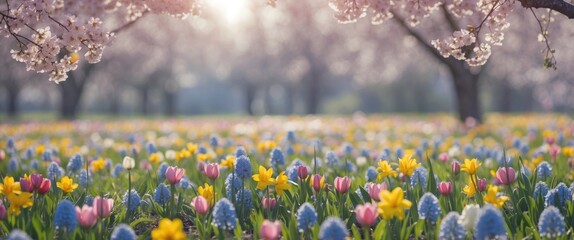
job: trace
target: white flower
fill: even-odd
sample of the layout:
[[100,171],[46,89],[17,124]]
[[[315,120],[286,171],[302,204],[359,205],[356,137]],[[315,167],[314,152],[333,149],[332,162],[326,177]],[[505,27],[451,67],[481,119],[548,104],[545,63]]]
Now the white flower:
[[358,167],[363,166],[367,163],[367,159],[366,158],[361,156],[361,157],[356,158],[356,163]]
[[463,225],[469,231],[473,229],[475,225],[477,219],[480,212],[480,208],[479,205],[475,204],[469,204],[467,205],[466,205],[462,212],[461,216],[459,219],[459,223]]
[[135,166],[135,160],[132,158],[128,156],[125,156],[123,160],[123,164],[122,164],[124,168],[124,169],[129,170],[133,169]]
[[167,150],[165,154],[166,159],[171,160],[177,159],[176,158],[176,152],[173,150]]

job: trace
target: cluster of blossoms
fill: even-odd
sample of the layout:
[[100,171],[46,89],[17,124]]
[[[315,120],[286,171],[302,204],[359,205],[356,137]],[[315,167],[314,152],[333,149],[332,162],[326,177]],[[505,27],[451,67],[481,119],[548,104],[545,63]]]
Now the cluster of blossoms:
[[[433,40],[432,44],[440,53],[445,58],[452,56],[457,59],[466,61],[471,66],[483,65],[491,55],[491,45],[500,46],[504,37],[504,30],[510,27],[507,18],[512,9],[513,2],[509,1],[495,0],[466,1],[458,0],[448,1],[432,0],[330,0],[330,6],[335,12],[335,18],[342,23],[354,22],[371,12],[371,24],[380,24],[389,19],[396,17],[400,21],[404,21],[414,27],[420,23],[422,19],[428,17],[436,10],[443,6],[449,18],[453,21],[457,21],[459,25],[469,27],[455,31],[450,37]],[[481,31],[484,27],[488,32]]]
[[75,70],[78,66],[81,52],[87,62],[93,64],[100,61],[105,47],[114,39],[114,32],[104,27],[103,19],[113,19],[110,14],[126,14],[126,21],[134,21],[145,12],[172,15],[178,17],[184,17],[191,13],[199,14],[199,1],[180,0],[176,1],[158,0],[149,0],[141,1],[137,0],[79,1],[50,0],[34,1],[21,1],[7,0],[4,7],[0,9],[0,36],[12,38],[16,43],[16,47],[10,52],[15,60],[26,64],[26,70],[41,73],[48,73],[50,81],[58,83],[67,79],[68,72]]

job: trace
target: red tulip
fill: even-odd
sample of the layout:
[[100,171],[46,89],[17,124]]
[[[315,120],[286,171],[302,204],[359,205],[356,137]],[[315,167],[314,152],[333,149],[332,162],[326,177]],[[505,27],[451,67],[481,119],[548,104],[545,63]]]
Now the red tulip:
[[209,204],[206,199],[202,196],[197,196],[192,200],[191,205],[195,210],[198,214],[203,215],[207,214],[209,210]]
[[0,200],[0,220],[2,220],[6,218],[6,208]]
[[324,183],[324,177],[318,174],[315,174],[311,176],[311,183],[315,191],[318,192],[321,188]]
[[30,193],[33,192],[34,188],[31,182],[25,178],[20,178],[20,185],[21,191]]
[[334,185],[336,190],[340,193],[346,193],[350,187],[351,185],[351,180],[349,177],[345,176],[346,177],[336,177],[334,181]]
[[370,203],[366,203],[363,205],[357,205],[355,209],[355,213],[357,222],[361,225],[365,227],[368,227],[373,225],[377,219],[378,212],[377,211],[377,206]]
[[114,203],[113,199],[109,198],[107,198],[95,197],[93,203],[93,210],[97,217],[104,218],[110,216]]
[[51,186],[51,181],[47,178],[43,178],[43,179],[40,185],[37,189],[37,192],[42,195],[46,193],[50,190]]
[[89,205],[85,205],[81,208],[80,208],[76,206],[76,214],[79,224],[83,227],[89,228],[93,226],[94,226],[97,221],[97,216],[92,207],[88,206]]
[[166,178],[170,184],[174,185],[180,182],[182,178],[185,173],[185,170],[181,168],[173,167],[169,166],[171,167],[168,167],[165,174]]
[[214,180],[218,178],[219,174],[219,165],[216,163],[210,163],[212,164],[207,164],[205,167],[205,173],[209,179]]
[[260,233],[260,237],[265,240],[275,240],[279,238],[281,231],[281,226],[280,222],[276,220],[277,221],[272,222],[268,220],[264,220],[261,226]]
[[452,193],[453,189],[452,188],[452,184],[451,182],[443,181],[440,183],[439,183],[438,187],[440,194],[444,196],[448,196]]
[[301,165],[302,166],[298,166],[297,173],[298,173],[298,177],[301,179],[306,179],[308,175],[308,170],[307,166]]
[[33,174],[30,176],[30,180],[34,189],[37,190],[38,190],[43,182],[43,178],[41,174]]
[[502,167],[498,169],[496,173],[496,178],[499,182],[500,183],[506,185],[510,185],[515,181],[516,177],[516,171],[511,167]]

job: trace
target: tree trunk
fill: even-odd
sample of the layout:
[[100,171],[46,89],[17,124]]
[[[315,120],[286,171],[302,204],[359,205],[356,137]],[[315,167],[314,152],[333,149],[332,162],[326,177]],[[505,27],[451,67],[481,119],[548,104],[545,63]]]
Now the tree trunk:
[[244,83],[245,102],[245,109],[250,116],[253,116],[254,114],[253,107],[253,103],[255,99],[256,91],[256,87],[252,84],[246,83],[245,85]]
[[482,115],[480,107],[479,96],[479,90],[478,86],[479,80],[479,75],[473,73],[465,67],[463,62],[459,62],[459,64],[449,66],[452,76],[454,83],[456,93],[457,103],[457,108],[459,115],[459,119],[464,122],[469,118],[474,118],[478,123],[482,123]]
[[296,91],[291,87],[289,86],[285,86],[286,93],[285,106],[285,114],[290,115],[291,115],[294,113],[295,105],[295,97],[294,95]]
[[9,118],[16,119],[19,112],[18,103],[18,99],[20,92],[20,88],[16,87],[7,87],[6,89],[8,94],[7,109],[7,113],[9,117]]
[[81,99],[86,84],[89,80],[90,74],[94,68],[95,64],[88,64],[81,67],[83,68],[73,72],[69,72],[67,80],[58,84],[59,86],[61,96],[60,109],[60,118],[65,119],[71,120],[76,118],[78,113]]
[[169,91],[164,91],[164,104],[165,114],[168,116],[175,116],[176,114],[176,103],[177,97],[175,92]]
[[312,73],[307,80],[306,104],[306,108],[307,114],[317,114],[319,109],[320,100],[321,92],[321,77],[319,73],[316,73],[316,71],[312,70],[313,71]]
[[264,89],[264,97],[263,95],[264,102],[263,100],[265,114],[268,115],[274,115],[273,102],[271,95],[271,86],[266,86]]
[[500,93],[499,100],[500,100],[499,104],[499,111],[502,112],[508,113],[512,111],[512,94],[513,90],[507,80],[503,79],[501,85],[499,95]]
[[115,89],[113,91],[112,89],[111,95],[112,95],[110,99],[109,112],[112,115],[118,115],[120,112],[120,107],[121,95],[119,92],[122,90]]
[[140,97],[140,114],[145,115],[143,116],[148,115],[149,95],[149,89],[147,86],[143,86],[139,89]]

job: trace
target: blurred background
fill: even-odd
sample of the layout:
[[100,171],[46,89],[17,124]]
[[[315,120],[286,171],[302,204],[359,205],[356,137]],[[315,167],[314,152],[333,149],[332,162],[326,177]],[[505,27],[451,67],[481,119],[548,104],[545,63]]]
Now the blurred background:
[[[24,65],[8,58],[11,46],[4,44],[0,47],[0,96],[0,113],[3,119],[26,115],[31,113],[69,119],[90,115],[135,115],[139,116],[226,115],[349,114],[359,111],[366,113],[408,112],[417,113],[440,112],[457,113],[457,96],[451,69],[435,56],[402,25],[390,20],[380,25],[372,25],[366,17],[354,24],[339,24],[333,17],[333,12],[325,1],[280,1],[275,9],[265,5],[265,1],[236,0],[212,0],[207,2],[200,17],[183,20],[162,16],[146,15],[130,28],[119,33],[113,45],[106,49],[102,62],[95,65],[83,64],[69,76],[68,81],[58,84],[48,82],[47,77],[26,72]],[[551,47],[556,49],[557,70],[543,68],[545,43],[537,41],[540,30],[532,14],[516,4],[510,27],[506,34],[503,46],[493,46],[492,55],[488,63],[480,69],[467,69],[472,73],[481,72],[477,86],[480,109],[484,112],[574,111],[574,76],[571,72],[574,65],[574,49],[571,45],[574,34],[574,25],[562,16],[556,16],[549,29]],[[440,14],[435,14],[413,29],[428,42],[451,34]]]

